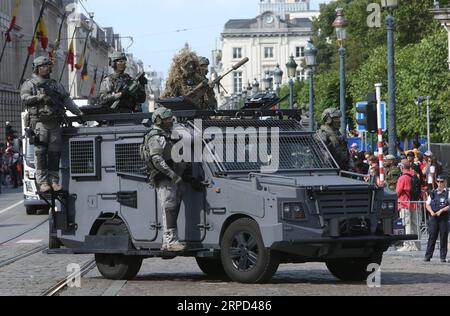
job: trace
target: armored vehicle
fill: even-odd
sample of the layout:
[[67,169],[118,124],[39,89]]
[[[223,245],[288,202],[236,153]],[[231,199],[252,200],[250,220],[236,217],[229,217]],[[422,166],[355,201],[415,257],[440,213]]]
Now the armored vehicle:
[[[200,111],[173,106],[177,122],[175,126],[180,141],[187,142],[182,155],[194,158],[189,165],[190,177],[196,181],[183,183],[183,201],[178,222],[180,239],[187,244],[187,251],[180,253],[162,252],[162,211],[154,188],[148,183],[144,163],[140,157],[140,147],[148,128],[140,123],[145,119],[150,119],[152,114],[114,114],[88,117],[88,120],[99,120],[104,123],[97,127],[66,128],[64,132],[64,147],[61,171],[65,192],[46,197],[52,206],[49,254],[94,254],[99,271],[107,279],[133,279],[139,272],[143,259],[155,257],[169,259],[179,256],[194,257],[202,271],[208,275],[244,283],[267,283],[283,263],[325,262],[333,275],[342,280],[366,280],[368,264],[380,264],[385,251],[396,241],[416,239],[418,236],[393,236],[393,221],[397,206],[397,197],[382,189],[355,179],[358,175],[341,172],[324,144],[311,132],[304,130],[300,124],[297,111],[283,110]],[[219,139],[226,140],[227,146],[220,147]],[[258,155],[266,146],[267,154]]]

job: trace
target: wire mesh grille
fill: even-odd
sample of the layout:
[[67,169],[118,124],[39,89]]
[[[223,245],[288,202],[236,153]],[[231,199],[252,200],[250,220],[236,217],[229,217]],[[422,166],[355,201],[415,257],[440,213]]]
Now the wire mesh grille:
[[222,149],[214,147],[214,152],[218,162],[222,167],[223,170],[230,172],[246,172],[259,171],[263,168],[268,168],[277,171],[294,171],[324,169],[334,169],[336,168],[331,157],[321,143],[316,141],[314,137],[310,135],[296,136],[290,136],[268,135],[267,138],[243,136],[241,137],[227,138],[225,144]]
[[275,119],[267,120],[263,120],[238,119],[234,120],[212,120],[202,121],[203,129],[214,127],[224,129],[228,127],[239,128],[237,127],[247,128],[251,127],[256,128],[279,128],[280,132],[293,131],[302,131],[303,129],[302,125],[298,122],[294,120],[273,120]]
[[371,205],[371,193],[368,191],[347,191],[343,192],[323,192],[319,194],[319,204],[320,210],[323,215],[346,215],[365,214],[369,213]]
[[116,154],[116,171],[122,173],[132,174],[139,175],[145,175],[146,172],[145,167],[145,162],[141,160],[140,153],[140,149],[141,143],[135,143],[131,144],[116,144],[115,148]]
[[91,176],[96,174],[95,151],[95,147],[94,140],[82,141],[72,141],[70,144],[70,154],[71,160],[70,162],[72,175]]

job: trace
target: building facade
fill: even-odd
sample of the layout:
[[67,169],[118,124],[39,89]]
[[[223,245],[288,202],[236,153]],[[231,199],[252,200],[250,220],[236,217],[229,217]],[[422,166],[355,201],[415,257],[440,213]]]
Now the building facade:
[[[284,72],[283,84],[288,83],[287,71],[285,66],[292,54],[297,62],[301,66],[304,56],[304,49],[312,34],[312,19],[319,14],[314,11],[309,11],[309,0],[262,0],[260,4],[260,13],[256,18],[250,19],[231,20],[226,23],[222,37],[222,51],[213,53],[215,57],[220,56],[221,60],[215,60],[215,67],[219,68],[218,73],[226,71],[243,58],[247,57],[251,60],[246,65],[223,80],[222,84],[230,94],[239,94],[256,80],[261,82],[267,73],[272,74],[278,64]],[[307,78],[307,72],[299,67],[296,79],[303,80]],[[227,95],[222,95],[218,98],[223,99]]]

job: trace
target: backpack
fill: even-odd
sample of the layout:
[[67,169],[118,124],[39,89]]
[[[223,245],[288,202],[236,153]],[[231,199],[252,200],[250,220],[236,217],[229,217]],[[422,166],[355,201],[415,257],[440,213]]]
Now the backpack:
[[420,180],[417,176],[413,176],[409,174],[403,174],[408,177],[411,178],[411,187],[410,198],[411,202],[421,201],[421,184]]

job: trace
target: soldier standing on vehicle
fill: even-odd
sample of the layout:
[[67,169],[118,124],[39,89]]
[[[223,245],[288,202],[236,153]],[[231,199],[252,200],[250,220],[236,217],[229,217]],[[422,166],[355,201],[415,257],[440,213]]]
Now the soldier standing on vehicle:
[[78,116],[82,116],[83,114],[70,97],[63,86],[56,81],[50,78],[53,64],[51,60],[46,57],[39,57],[34,60],[33,67],[34,73],[30,79],[24,82],[21,89],[21,98],[28,112],[27,127],[33,131],[35,136],[31,141],[34,142],[35,148],[36,174],[36,181],[40,192],[45,193],[53,190],[57,192],[62,190],[62,186],[59,184],[60,180],[59,170],[62,146],[61,125],[65,117],[66,109]]
[[147,163],[149,171],[149,177],[151,184],[155,186],[161,206],[163,210],[163,225],[164,233],[162,250],[172,252],[181,252],[185,250],[185,246],[179,242],[177,227],[177,222],[181,204],[181,190],[180,186],[183,180],[180,175],[184,173],[184,167],[182,164],[174,163],[171,157],[171,154],[174,143],[171,138],[171,134],[173,127],[173,115],[171,110],[161,107],[154,112],[152,118],[154,125],[145,137],[144,144],[141,149],[141,155],[143,159]]
[[[207,109],[216,109],[218,104],[217,101],[215,94],[214,89],[209,86],[206,89],[205,97],[205,101],[204,104],[207,105]],[[204,80],[209,81],[207,77],[209,70],[210,60],[205,57],[200,57],[199,61],[200,67],[200,72],[201,74],[204,78]]]
[[117,107],[112,109],[120,113],[133,113],[142,112],[141,104],[145,102],[146,98],[145,86],[142,82],[138,82],[138,86],[135,94],[130,94],[127,88],[129,86],[133,83],[133,78],[129,75],[125,73],[127,60],[126,54],[119,52],[112,53],[110,60],[110,66],[114,69],[114,73],[104,78],[104,79],[101,85],[100,94],[100,104],[104,107],[111,108],[118,100]]
[[339,166],[343,170],[348,171],[350,166],[350,156],[348,148],[348,144],[344,137],[340,132],[341,123],[340,121],[342,114],[338,109],[330,108],[325,110],[322,116],[322,120],[323,124],[318,132],[317,132],[319,136],[323,141],[328,148],[335,159]]

